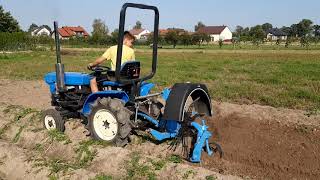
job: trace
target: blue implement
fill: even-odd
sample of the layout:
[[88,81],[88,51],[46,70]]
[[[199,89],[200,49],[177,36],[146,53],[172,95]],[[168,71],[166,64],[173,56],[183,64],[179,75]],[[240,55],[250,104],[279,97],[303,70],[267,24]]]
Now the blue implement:
[[192,122],[191,125],[192,126],[198,131],[197,136],[197,140],[194,146],[194,147],[190,161],[194,163],[198,163],[201,161],[201,157],[202,151],[205,147],[207,152],[210,157],[213,153],[209,145],[209,139],[212,135],[208,130],[208,126],[205,125],[205,120],[202,120],[202,125],[199,124],[195,122]]

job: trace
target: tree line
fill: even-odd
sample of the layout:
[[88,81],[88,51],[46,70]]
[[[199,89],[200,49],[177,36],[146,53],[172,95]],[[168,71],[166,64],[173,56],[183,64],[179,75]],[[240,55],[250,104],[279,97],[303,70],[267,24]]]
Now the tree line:
[[[36,47],[40,44],[52,44],[54,43],[52,38],[47,36],[31,36],[30,34],[32,30],[39,26],[33,23],[32,23],[27,32],[22,31],[17,20],[8,12],[5,11],[1,5],[0,7],[0,50],[9,49],[31,49]],[[203,33],[199,33],[198,29],[207,25],[199,21],[194,27],[194,32],[188,32],[182,29],[174,28],[170,28],[166,30],[166,33],[160,33],[158,41],[160,45],[171,45],[175,48],[178,44],[187,46],[190,45],[198,45],[200,46],[205,43],[209,43],[211,39],[210,35]],[[314,24],[310,19],[304,19],[299,22],[290,26],[284,26],[279,29],[289,35],[285,42],[287,48],[292,42],[297,41],[301,43],[301,46],[309,46],[310,42],[318,43],[320,38],[320,25]],[[84,45],[88,44],[95,45],[111,45],[117,43],[118,35],[118,29],[116,29],[112,32],[110,32],[108,27],[102,19],[94,19],[92,26],[93,31],[91,32],[91,36],[87,38],[80,37],[76,37],[66,40],[62,40],[62,44],[73,45]],[[273,28],[272,23],[264,23],[264,24],[251,27],[243,27],[238,25],[233,33],[234,39],[231,41],[235,44],[239,42],[252,42],[257,45],[266,41],[266,36],[269,30]],[[136,42],[139,44],[150,45],[153,40],[153,32],[147,38]],[[138,29],[142,29],[142,23],[138,20],[133,28]],[[224,42],[219,41],[220,48]],[[51,28],[47,26],[49,30]]]
[[[302,46],[307,46],[311,42],[318,43],[320,39],[320,25],[314,24],[311,20],[307,19],[302,19],[301,21],[297,23],[290,26],[284,26],[280,28],[279,29],[287,35],[287,39],[285,41],[286,47],[290,45],[293,41],[297,41],[301,43]],[[251,27],[243,27],[239,25],[236,28],[233,34],[237,39],[238,41],[242,41],[245,42],[250,41],[257,44],[265,42],[269,30],[273,28],[273,25],[270,23],[264,23],[264,24]],[[280,40],[277,40],[278,44]]]

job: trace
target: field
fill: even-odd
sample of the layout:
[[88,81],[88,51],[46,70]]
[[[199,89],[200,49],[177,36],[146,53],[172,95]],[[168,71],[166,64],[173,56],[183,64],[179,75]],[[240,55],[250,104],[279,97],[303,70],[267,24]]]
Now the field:
[[[0,179],[13,179],[20,177],[39,179],[47,178],[54,179],[215,179],[319,179],[320,175],[320,75],[320,50],[281,50],[265,49],[261,50],[239,49],[179,49],[160,49],[159,53],[157,75],[151,80],[157,84],[157,89],[170,86],[176,82],[203,82],[209,87],[215,114],[208,126],[216,133],[215,140],[222,145],[225,154],[223,159],[204,157],[202,164],[197,165],[188,163],[167,149],[167,143],[157,144],[149,141],[144,137],[134,137],[133,142],[124,148],[111,147],[107,144],[93,141],[83,134],[84,129],[80,121],[68,121],[66,133],[48,132],[43,129],[39,118],[42,110],[50,107],[48,89],[42,80],[45,73],[54,70],[55,53],[50,51],[9,52],[0,54],[0,167]],[[80,71],[87,72],[86,65],[103,53],[103,49],[75,48],[63,48],[62,59],[68,71]],[[142,63],[144,74],[148,72],[151,61],[151,50],[146,48],[138,48],[135,55]]]
[[[320,78],[319,74],[320,70],[320,51],[308,51],[302,50],[298,51],[290,50],[285,51],[269,50],[237,50],[233,51],[223,50],[160,50],[159,56],[157,73],[153,81],[160,87],[166,87],[178,82],[201,82],[207,84],[214,100],[218,101],[251,104],[269,105],[275,107],[283,107],[313,111],[320,107]],[[0,55],[0,77],[7,79],[37,80],[42,79],[45,73],[54,70],[55,56],[54,52],[27,52],[25,53],[4,54]],[[66,66],[66,71],[86,71],[86,65],[104,52],[100,49],[95,51],[74,49],[68,49],[63,51],[62,59]],[[151,67],[151,54],[150,50],[138,50],[136,56],[142,63],[144,73],[148,72]]]

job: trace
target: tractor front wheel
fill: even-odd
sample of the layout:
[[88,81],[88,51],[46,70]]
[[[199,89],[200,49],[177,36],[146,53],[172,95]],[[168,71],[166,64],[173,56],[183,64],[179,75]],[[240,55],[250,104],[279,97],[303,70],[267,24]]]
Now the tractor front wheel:
[[62,132],[64,132],[65,128],[65,122],[60,114],[57,110],[53,109],[49,109],[45,111],[44,110],[42,118],[44,127],[48,130],[52,130],[56,129]]
[[125,107],[123,102],[118,99],[104,98],[100,99],[99,97],[92,105],[91,112],[89,116],[88,127],[92,138],[98,140],[102,140],[107,142],[111,142],[120,147],[125,146],[128,142],[128,136],[131,131],[130,118],[130,111]]

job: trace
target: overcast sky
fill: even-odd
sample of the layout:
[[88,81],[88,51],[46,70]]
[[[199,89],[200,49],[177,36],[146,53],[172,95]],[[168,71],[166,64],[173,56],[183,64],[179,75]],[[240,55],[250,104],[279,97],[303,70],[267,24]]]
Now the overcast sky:
[[[226,25],[233,29],[236,25],[247,26],[251,26],[268,22],[272,23],[275,26],[281,27],[284,25],[288,26],[299,21],[304,18],[311,19],[315,24],[320,24],[320,0],[270,0],[266,1],[256,0],[231,0],[227,1],[219,0],[195,0],[191,1],[187,0],[155,0],[135,0],[131,2],[158,6],[160,13],[160,28],[177,27],[192,31],[196,22],[201,21],[207,25]],[[58,20],[60,26],[82,26],[86,28],[88,32],[92,31],[92,23],[95,18],[101,18],[107,25],[111,31],[118,27],[119,18],[119,14],[122,4],[128,1],[117,0],[85,0],[0,0],[0,5],[4,6],[5,10],[10,12],[19,22],[22,29],[27,30],[32,22],[39,25],[46,24],[52,27],[53,21]],[[151,11],[145,11],[129,10],[127,14],[127,29],[131,28],[137,20],[141,21],[144,27],[151,29],[153,21],[153,15]]]

